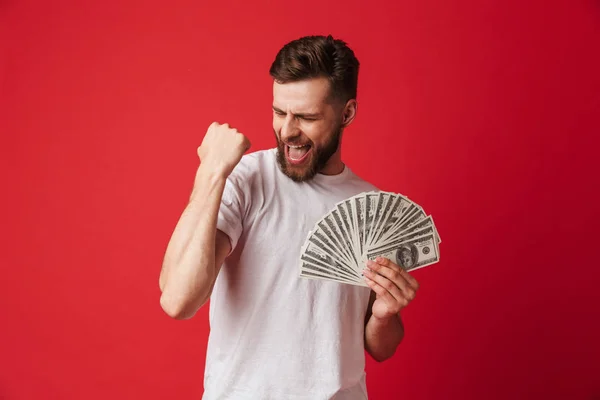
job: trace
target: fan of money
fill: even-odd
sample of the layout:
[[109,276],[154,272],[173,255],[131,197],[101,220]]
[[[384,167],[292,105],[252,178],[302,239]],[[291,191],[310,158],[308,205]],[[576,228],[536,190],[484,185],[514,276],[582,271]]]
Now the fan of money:
[[314,228],[310,231],[301,250],[300,263],[300,277],[327,280],[362,286],[367,286],[361,274],[367,261],[380,257],[388,258],[406,270],[410,271],[437,263],[440,258],[439,245],[441,241],[431,216],[426,214],[423,208],[399,193],[383,192],[365,192],[338,203],[331,211],[315,224]]

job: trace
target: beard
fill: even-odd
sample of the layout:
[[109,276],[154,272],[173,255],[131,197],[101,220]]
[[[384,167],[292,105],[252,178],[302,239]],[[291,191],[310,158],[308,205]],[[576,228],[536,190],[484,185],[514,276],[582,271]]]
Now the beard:
[[291,165],[286,158],[285,151],[285,144],[280,138],[276,131],[275,135],[277,142],[277,160],[280,170],[287,176],[296,182],[304,182],[312,179],[317,173],[323,169],[331,157],[338,149],[340,142],[342,132],[341,125],[334,129],[330,138],[322,147],[317,147],[311,140],[306,144],[310,144],[312,152],[309,156],[308,165],[302,166]]

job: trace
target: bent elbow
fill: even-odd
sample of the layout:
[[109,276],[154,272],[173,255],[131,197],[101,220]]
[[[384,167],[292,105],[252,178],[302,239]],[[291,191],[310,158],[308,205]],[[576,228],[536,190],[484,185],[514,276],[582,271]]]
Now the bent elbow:
[[383,354],[371,354],[372,357],[376,362],[381,363],[389,359],[393,356],[395,352],[391,352],[393,353]]
[[396,352],[397,348],[395,347],[390,347],[388,348],[367,348],[368,353],[375,362],[381,363],[393,357]]
[[161,307],[166,314],[170,317],[177,320],[184,320],[192,318],[196,314],[197,309],[188,302],[176,299],[163,292],[160,298],[160,303]]

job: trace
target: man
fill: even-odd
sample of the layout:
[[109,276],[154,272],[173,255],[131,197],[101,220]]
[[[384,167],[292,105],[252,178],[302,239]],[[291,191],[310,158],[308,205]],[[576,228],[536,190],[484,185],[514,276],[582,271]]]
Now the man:
[[414,266],[415,262],[418,258],[417,255],[417,251],[414,245],[409,247],[408,245],[402,245],[397,251],[397,260],[399,260],[401,267],[406,270]]
[[160,276],[161,306],[167,314],[177,319],[191,318],[210,297],[210,334],[207,353],[203,399],[278,399],[292,400],[339,399],[346,400],[367,398],[364,369],[364,350],[380,362],[393,355],[405,332],[398,312],[414,298],[419,283],[403,269],[384,258],[365,266],[364,277],[370,288],[301,278],[298,271],[299,252],[308,232],[337,202],[362,192],[377,189],[353,173],[342,161],[340,143],[343,130],[355,119],[357,108],[356,94],[359,62],[345,43],[332,37],[310,36],[290,42],[279,51],[270,69],[273,80],[273,126],[278,148],[243,155],[251,145],[244,135],[226,124],[212,123],[197,151],[200,159],[191,198],[169,242]]

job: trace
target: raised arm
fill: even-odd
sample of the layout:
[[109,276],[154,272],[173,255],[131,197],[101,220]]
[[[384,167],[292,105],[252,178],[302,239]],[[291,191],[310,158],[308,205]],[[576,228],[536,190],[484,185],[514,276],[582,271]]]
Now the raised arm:
[[227,124],[221,125],[214,123],[209,127],[201,146],[197,149],[201,163],[196,174],[193,191],[188,204],[178,222],[167,247],[159,279],[159,285],[162,292],[160,303],[164,311],[170,316],[176,319],[190,319],[209,298],[220,268],[231,248],[228,236],[217,230],[217,218],[226,180],[245,152],[250,146],[248,139]]

